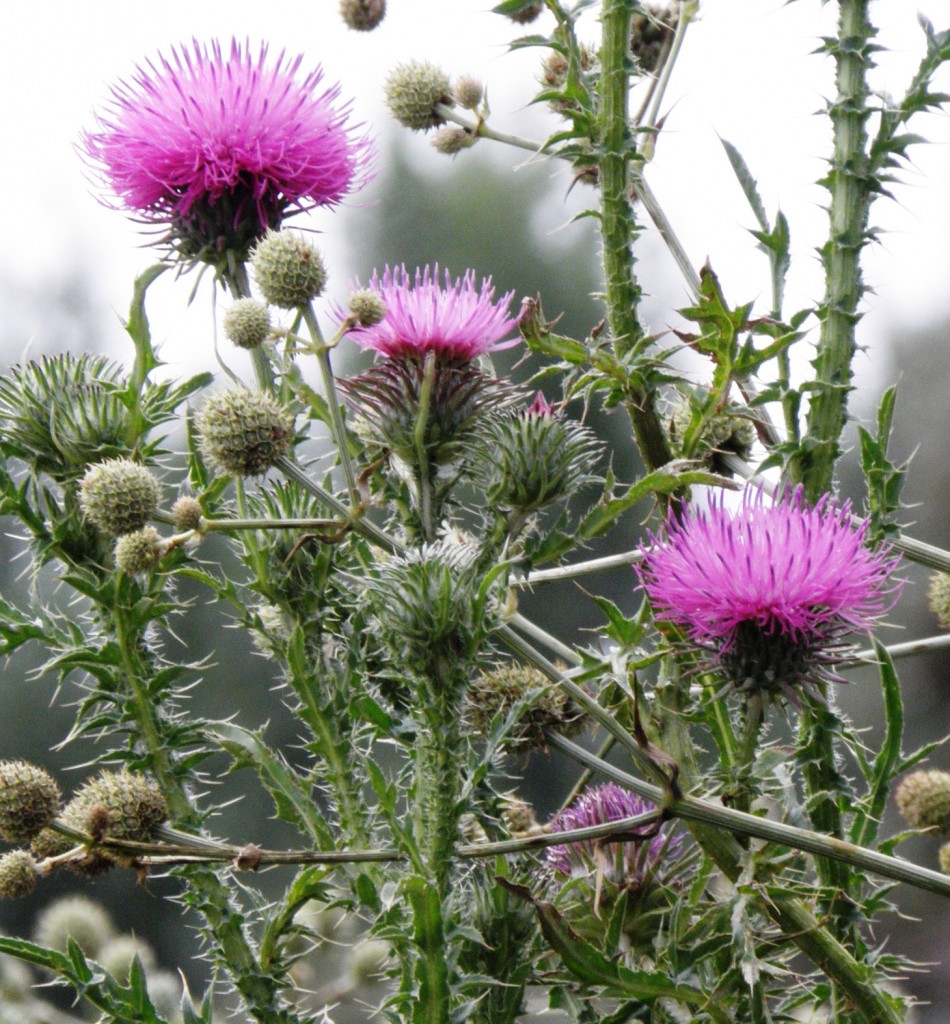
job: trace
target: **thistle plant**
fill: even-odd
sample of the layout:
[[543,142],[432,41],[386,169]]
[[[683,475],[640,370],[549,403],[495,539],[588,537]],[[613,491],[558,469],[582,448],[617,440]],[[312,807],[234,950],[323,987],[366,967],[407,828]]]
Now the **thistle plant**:
[[[402,1024],[515,1024],[550,1008],[571,1021],[900,1023],[914,1019],[914,963],[881,937],[895,884],[950,898],[947,845],[929,865],[894,855],[907,835],[950,831],[950,777],[930,748],[906,751],[896,657],[942,644],[943,637],[887,646],[887,616],[903,598],[909,561],[940,571],[931,593],[942,626],[950,551],[922,544],[905,526],[899,493],[907,471],[887,454],[896,391],[884,393],[875,433],[860,427],[861,499],[837,493],[864,289],[861,256],[874,237],[873,204],[916,136],[906,128],[919,112],[945,104],[932,79],[950,59],[950,32],[923,25],[920,67],[902,99],[878,101],[866,82],[878,44],[867,0],[838,0],[839,32],[823,44],[835,63],[825,296],[793,316],[783,311],[790,228],[781,212],[771,223],[741,153],[725,145],[768,260],[766,279],[731,297],[711,265],[694,266],[650,186],[652,154],[665,133],[666,91],[700,5],[507,0],[496,7],[498,26],[538,53],[539,72],[524,88],[551,123],[547,138],[518,137],[492,128],[488,82],[407,56],[376,76],[394,120],[460,160],[478,143],[542,155],[584,194],[602,239],[602,310],[582,338],[559,333],[558,294],[524,296],[482,274],[478,251],[464,267],[389,265],[355,285],[344,309],[324,295],[337,274],[297,217],[320,207],[325,217],[368,181],[374,142],[352,123],[344,86],[325,87],[312,55],[271,60],[267,46],[199,40],[139,65],[81,137],[80,150],[110,203],[157,231],[161,262],[135,280],[128,321],[129,367],[69,353],[18,364],[0,381],[0,509],[32,569],[24,603],[0,602],[0,651],[33,645],[76,719],[64,741],[85,771],[67,784],[41,766],[10,757],[0,767],[0,897],[35,901],[52,873],[71,873],[80,894],[44,910],[31,936],[0,936],[0,951],[72,987],[79,1013],[145,1024],[385,1019]],[[149,286],[170,267],[180,281],[201,263],[224,292],[224,336],[250,356],[253,380],[204,372],[179,384],[161,380],[148,320]],[[216,602],[232,616],[217,649],[244,632],[258,657],[234,689],[266,679],[275,715],[293,716],[294,743],[272,742],[265,724],[195,711],[207,661],[182,654],[175,628],[199,600]],[[107,870],[130,886],[166,874],[204,957],[183,991],[146,941],[118,930],[83,890]],[[669,250],[690,298],[673,333],[655,334],[646,322],[637,239],[653,229]],[[215,816],[217,775],[229,772],[266,797],[294,840],[258,820],[222,837]],[[857,664],[873,665],[885,714],[883,735],[872,740],[837,707],[836,694]],[[601,619],[593,633],[557,636],[520,598],[543,589]],[[15,974],[0,976],[0,1019],[67,1020]],[[388,5],[346,0],[333,15],[361,34],[376,29]],[[630,570],[619,595],[599,574],[618,565]],[[522,792],[531,782],[554,811],[536,814]],[[604,536],[624,553],[600,557],[586,549]],[[888,835],[890,804],[911,830]],[[515,349],[519,367],[503,371],[499,353]],[[599,437],[605,411],[621,429]],[[340,350],[357,365],[341,378]],[[683,370],[685,349],[705,367]]]

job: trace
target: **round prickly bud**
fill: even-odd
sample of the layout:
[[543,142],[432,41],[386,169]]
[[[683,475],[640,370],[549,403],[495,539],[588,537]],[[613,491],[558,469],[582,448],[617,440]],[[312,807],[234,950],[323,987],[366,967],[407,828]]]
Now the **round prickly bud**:
[[152,571],[158,567],[163,553],[163,544],[161,536],[154,527],[148,526],[142,529],[121,536],[116,543],[114,555],[117,568],[128,575],[144,574]]
[[252,349],[261,345],[269,335],[271,328],[270,313],[266,305],[253,298],[241,298],[234,302],[224,315],[224,332],[228,339],[237,346],[244,349]]
[[444,123],[444,119],[435,108],[439,104],[454,106],[449,76],[439,68],[427,62],[411,61],[396,66],[387,77],[385,88],[385,98],[391,113],[401,125],[415,131],[424,131]]
[[203,514],[201,506],[197,499],[188,494],[177,499],[172,506],[171,512],[175,529],[181,532],[192,530],[200,530],[201,519]]
[[34,837],[54,819],[60,808],[61,792],[55,780],[44,770],[26,761],[2,761],[0,765],[0,838],[11,843],[26,842]]
[[244,389],[237,389],[220,393],[209,398],[198,417],[196,423],[202,453],[226,472],[240,476],[254,476],[262,474],[273,465],[289,446],[293,437],[293,415],[268,394]]
[[517,24],[528,24],[532,22],[540,15],[544,8],[544,3],[540,0],[528,0],[516,10],[506,12],[508,18]]
[[[748,458],[756,438],[754,423],[746,416],[723,411],[710,417],[703,425],[699,441],[697,454],[702,457],[717,471],[728,471],[718,457],[725,453],[738,455],[744,459]],[[681,441],[689,428],[693,414],[689,402],[683,401],[676,406],[671,417],[670,432],[673,439]]]
[[674,32],[675,14],[669,9],[659,7],[633,14],[631,22],[630,50],[637,63],[639,70],[645,74],[651,74],[655,72]]
[[79,503],[86,517],[102,531],[117,536],[139,529],[146,524],[157,508],[160,497],[160,486],[153,473],[146,466],[124,459],[113,459],[90,466],[80,482]]
[[124,934],[111,939],[101,950],[97,957],[98,962],[117,980],[123,985],[128,985],[132,961],[137,956],[147,974],[156,964],[155,953],[147,942],[131,934]]
[[341,0],[340,7],[341,16],[348,27],[357,31],[369,31],[377,27],[384,17],[386,12],[385,0]]
[[518,716],[510,731],[512,740],[530,747],[544,747],[548,730],[555,729],[567,735],[576,734],[584,725],[581,711],[565,693],[536,668],[511,663],[480,674],[472,682],[466,694],[467,719],[478,733],[487,734],[494,724],[516,711]]
[[950,772],[933,769],[916,771],[905,776],[899,784],[895,793],[895,800],[902,817],[913,827],[932,830],[939,834],[950,833]]
[[950,630],[950,573],[938,572],[931,576],[928,592],[928,602],[930,609],[938,621],[941,628],[945,630]]
[[0,857],[0,898],[16,899],[25,897],[31,893],[35,886],[37,877],[36,864],[31,854],[23,850],[14,850]]
[[155,828],[167,819],[168,814],[166,801],[158,787],[143,775],[124,770],[116,771],[103,771],[84,784],[76,793],[62,813],[63,823],[98,839],[104,834],[111,838],[144,842],[150,839]]
[[464,128],[457,126],[446,126],[438,130],[431,140],[434,149],[441,154],[454,156],[463,150],[469,148],[475,144],[477,137]]
[[462,107],[474,111],[478,109],[484,97],[484,87],[481,81],[470,75],[462,75],[456,80],[453,90],[454,99]]
[[76,942],[88,957],[96,957],[100,950],[114,937],[114,928],[110,917],[101,905],[83,896],[70,896],[56,901],[45,908],[38,918],[34,936],[37,943],[65,953],[70,938]]
[[378,293],[370,289],[361,289],[351,293],[348,302],[348,309],[360,327],[371,327],[377,325],[385,318],[388,308],[386,304]]
[[43,828],[31,841],[30,848],[35,860],[40,860],[61,855],[76,846],[69,838],[50,828]]
[[283,309],[293,309],[304,306],[322,293],[327,279],[326,267],[321,253],[301,236],[288,230],[276,231],[270,229],[257,245],[251,256],[255,277],[262,294],[268,303]]

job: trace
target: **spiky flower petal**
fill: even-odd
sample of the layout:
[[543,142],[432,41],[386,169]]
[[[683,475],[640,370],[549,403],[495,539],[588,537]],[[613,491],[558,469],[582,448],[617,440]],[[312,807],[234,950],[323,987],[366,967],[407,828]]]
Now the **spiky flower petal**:
[[[657,826],[647,824],[635,831],[644,838],[614,842],[595,840],[584,840],[548,847],[546,854],[547,866],[557,875],[583,878],[598,875],[608,882],[632,892],[646,889],[654,880],[670,879],[676,872],[682,852],[683,839],[681,834],[670,831],[668,826]],[[571,805],[560,812],[549,822],[549,831],[555,834],[620,821],[654,811],[655,805],[636,794],[613,783],[607,783],[586,789]]]
[[355,327],[347,335],[365,348],[371,348],[387,358],[419,357],[432,350],[445,360],[468,362],[488,352],[513,346],[518,339],[504,340],[517,325],[517,319],[507,315],[514,292],[508,292],[495,302],[491,278],[485,278],[477,288],[473,269],[454,281],[447,270],[444,275],[444,286],[439,284],[440,272],[437,265],[418,269],[412,277],[404,266],[393,269],[386,267],[381,277],[375,272],[367,287],[378,294],[387,307],[384,318],[373,326]]
[[805,503],[800,487],[776,501],[766,500],[761,490],[745,493],[741,507],[734,512],[715,499],[706,513],[690,509],[670,519],[664,539],[653,536],[638,573],[658,617],[681,627],[690,643],[708,651],[738,689],[786,689],[795,682],[829,678],[828,664],[840,653],[840,638],[850,630],[868,630],[897,599],[901,584],[889,580],[899,560],[886,547],[872,550],[865,545],[866,526],[852,527],[849,504],[837,505],[826,496],[812,507]]
[[219,264],[229,251],[243,260],[251,244],[269,228],[277,228],[288,211],[335,205],[363,181],[371,147],[348,123],[348,106],[338,104],[339,87],[322,88],[323,72],[319,67],[302,78],[297,76],[303,57],[269,59],[266,44],[253,54],[249,45],[233,40],[227,49],[218,42],[183,47],[138,67],[131,81],[114,86],[109,109],[99,116],[97,129],[83,134],[82,147],[89,162],[120,206],[148,223],[168,228],[168,241],[186,257]]

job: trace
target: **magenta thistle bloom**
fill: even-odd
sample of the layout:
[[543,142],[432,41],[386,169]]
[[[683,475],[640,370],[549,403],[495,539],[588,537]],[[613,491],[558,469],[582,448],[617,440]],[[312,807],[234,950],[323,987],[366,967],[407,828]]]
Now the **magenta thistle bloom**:
[[841,637],[851,630],[867,631],[896,601],[901,584],[889,579],[899,560],[885,546],[872,551],[865,544],[867,525],[852,527],[849,502],[839,506],[826,496],[813,507],[806,505],[800,487],[774,503],[765,501],[762,491],[747,492],[738,511],[727,510],[721,500],[704,513],[692,509],[668,522],[665,539],[654,538],[638,571],[657,617],[681,627],[690,643],[711,652],[718,667],[724,668],[732,683],[739,689],[788,689],[789,683],[834,678],[829,669],[842,650]]
[[197,42],[138,68],[131,82],[113,87],[110,111],[98,118],[98,130],[84,133],[81,146],[89,162],[123,209],[137,213],[146,223],[169,227],[167,240],[189,258],[215,263],[229,250],[244,258],[250,245],[269,228],[278,228],[287,211],[334,205],[365,180],[371,145],[347,124],[348,108],[337,105],[339,87],[321,89],[322,70],[318,67],[300,81],[296,76],[303,57],[268,62],[266,44],[256,55],[233,39],[227,54],[216,41],[206,48]]
[[[597,840],[585,840],[548,847],[546,857],[549,868],[557,874],[574,877],[591,875],[600,870],[607,881],[631,889],[642,888],[655,876],[662,863],[672,866],[681,856],[682,835],[668,833],[664,825],[655,831],[653,825],[645,825],[639,830],[645,837],[641,840],[607,843]],[[655,810],[655,804],[611,782],[587,789],[567,808],[558,813],[549,823],[550,832],[557,833],[620,821]]]
[[490,277],[485,279],[477,289],[473,269],[453,282],[449,272],[445,272],[444,287],[439,284],[439,267],[417,269],[412,279],[404,266],[393,269],[385,268],[381,278],[375,272],[367,287],[379,295],[387,310],[382,320],[373,326],[357,327],[349,331],[349,336],[363,347],[373,349],[387,358],[421,357],[432,350],[448,362],[470,362],[480,355],[515,345],[518,339],[504,340],[517,324],[517,319],[507,315],[513,292],[507,292],[496,303]]

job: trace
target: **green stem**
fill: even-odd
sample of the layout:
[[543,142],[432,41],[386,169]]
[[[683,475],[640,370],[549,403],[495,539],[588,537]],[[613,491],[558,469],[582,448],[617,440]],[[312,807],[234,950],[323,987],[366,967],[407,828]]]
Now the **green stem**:
[[[228,256],[229,269],[224,279],[235,298],[251,298],[252,294],[246,264],[236,259],[229,251]],[[250,353],[254,372],[260,389],[273,392],[275,388],[275,380],[272,365],[263,346],[256,346]]]
[[416,461],[417,508],[419,515],[423,540],[430,542],[435,539],[438,523],[434,514],[431,470],[426,442],[431,402],[436,370],[435,352],[431,351],[426,354],[424,365],[414,432],[414,445]]
[[828,106],[833,129],[833,153],[827,185],[831,194],[829,239],[822,252],[826,281],[823,315],[815,367],[816,374],[803,446],[789,469],[792,479],[804,485],[806,496],[814,502],[831,487],[835,463],[840,453],[839,440],[845,421],[851,384],[859,301],[863,293],[860,258],[869,239],[867,229],[873,186],[867,150],[866,121],[869,115],[867,74],[871,66],[873,28],[868,15],[870,0],[839,0],[838,37],[828,44],[836,63],[836,99]]
[[361,504],[356,481],[356,476],[350,455],[348,439],[334,377],[328,347],[324,342],[312,305],[308,303],[302,310],[303,316],[313,343],[321,373],[331,418],[331,425],[352,507]]
[[[625,0],[604,0],[601,16],[603,26],[600,89],[601,106],[598,129],[601,200],[601,228],[603,247],[607,318],[618,355],[639,355],[649,344],[637,317],[640,290],[635,277],[632,245],[637,235],[630,195],[630,170],[633,147],[629,126],[629,46],[632,6]],[[641,375],[630,380],[626,404],[640,452],[649,471],[671,461],[672,453],[656,407],[655,391]]]

